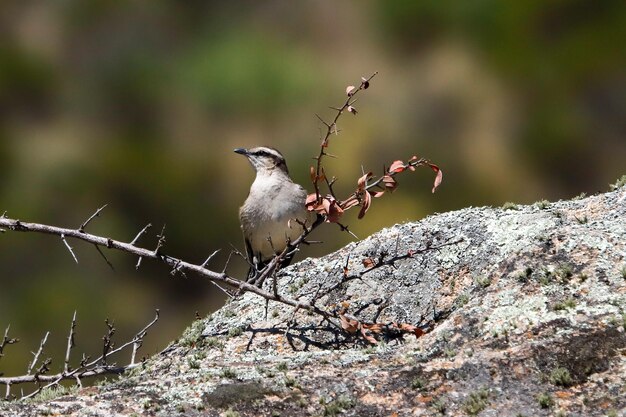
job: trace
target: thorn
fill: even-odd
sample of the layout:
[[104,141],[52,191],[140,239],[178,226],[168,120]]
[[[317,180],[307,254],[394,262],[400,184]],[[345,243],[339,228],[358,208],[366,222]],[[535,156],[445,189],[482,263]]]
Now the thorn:
[[339,225],[341,231],[344,231],[348,233],[356,239],[358,240],[358,238],[353,232],[349,230],[348,226],[344,226],[344,225],[340,223],[336,223]]
[[304,239],[301,242],[301,244],[308,245],[316,244],[320,244],[324,243],[323,241],[315,240],[311,240],[311,241]]
[[233,254],[239,254],[239,251],[237,250],[233,251],[231,250],[225,263],[224,267],[222,271],[222,274],[226,274],[227,269]]
[[314,115],[323,123],[323,124],[329,128],[332,126],[325,121],[317,114]]
[[233,291],[223,287],[214,281],[210,281],[211,283],[227,295],[230,299],[234,298],[236,294]]
[[67,248],[70,252],[73,258],[78,265],[78,260],[73,250],[67,241],[64,234],[61,234],[61,238]]
[[100,254],[111,269],[111,270],[115,271],[115,269],[113,265],[108,259],[97,244],[94,244],[97,250]]
[[206,267],[211,260],[221,249],[217,249],[205,260],[201,266],[201,268],[206,268]]
[[130,245],[132,245],[134,246],[138,240],[148,229],[152,227],[153,226],[149,223],[142,229],[130,243]]
[[162,228],[161,232],[158,236],[157,234],[158,239],[157,246],[154,251],[155,254],[159,254],[160,249],[163,247],[166,241],[164,231],[165,233],[166,224],[164,224]]

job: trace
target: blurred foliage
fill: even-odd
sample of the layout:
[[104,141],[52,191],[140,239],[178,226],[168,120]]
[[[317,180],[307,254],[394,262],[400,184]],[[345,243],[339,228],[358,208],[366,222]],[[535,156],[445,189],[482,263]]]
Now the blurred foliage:
[[[308,168],[317,150],[320,125],[314,116],[331,117],[330,107],[342,102],[346,86],[377,70],[381,72],[356,105],[361,113],[341,119],[341,135],[333,137],[326,171],[339,178],[336,190],[348,194],[363,169],[376,171],[396,159],[425,155],[444,168],[444,183],[435,196],[431,195],[432,172],[425,170],[399,177],[400,188],[392,195],[376,200],[364,221],[348,218],[351,229],[362,238],[384,226],[466,206],[555,199],[602,191],[624,172],[626,156],[626,3],[619,1],[561,0],[552,2],[446,1],[406,1],[290,2],[104,1],[29,2],[6,0],[0,11],[0,211],[23,220],[76,228],[105,202],[109,206],[87,230],[129,242],[147,222],[154,225],[139,244],[151,248],[166,223],[166,252],[200,263],[216,248],[223,248],[213,267],[222,268],[232,244],[242,248],[236,210],[244,199],[254,174],[244,159],[232,153],[232,148],[265,144],[279,148],[286,155],[293,178],[304,185],[309,183]],[[172,277],[166,267],[146,262],[135,272],[136,259],[106,251],[116,270],[112,271],[92,247],[73,241],[80,263],[76,266],[60,240],[51,237],[5,233],[0,238],[0,330],[9,324],[22,345],[8,347],[0,368],[6,374],[21,372],[46,329],[52,331],[49,353],[59,367],[71,314],[78,309],[78,351],[98,352],[105,317],[115,319],[120,338],[133,333],[151,319],[154,307],[162,310],[162,319],[148,339],[144,353],[154,353],[180,334],[196,313],[207,314],[224,302],[215,287],[193,277]],[[326,243],[305,249],[300,257],[328,253],[351,240],[330,225],[315,232]],[[235,259],[228,271],[241,275],[247,266]]]

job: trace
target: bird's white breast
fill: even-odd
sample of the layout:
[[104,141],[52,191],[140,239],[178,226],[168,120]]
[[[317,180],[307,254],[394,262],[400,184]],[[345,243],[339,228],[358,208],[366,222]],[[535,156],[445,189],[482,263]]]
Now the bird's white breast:
[[310,216],[305,207],[306,192],[302,187],[283,177],[275,176],[269,176],[259,177],[258,175],[251,188],[250,193],[240,211],[240,218],[245,237],[249,242],[256,255],[260,255],[261,260],[268,259],[285,248],[288,241],[293,241],[302,234],[303,229],[296,219],[303,223]]

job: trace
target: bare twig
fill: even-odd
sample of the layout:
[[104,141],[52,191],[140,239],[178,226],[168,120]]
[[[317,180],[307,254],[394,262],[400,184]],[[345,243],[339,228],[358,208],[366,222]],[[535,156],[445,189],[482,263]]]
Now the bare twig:
[[166,241],[165,236],[165,231],[166,225],[164,224],[162,228],[161,232],[158,236],[157,234],[158,239],[157,246],[154,251],[154,253],[158,255],[160,251],[164,246]]
[[10,329],[10,325],[6,327],[5,332],[3,338],[0,342],[0,358],[2,358],[4,354],[4,349],[6,345],[14,344],[19,342],[19,339],[15,338],[9,338],[8,334]]
[[133,347],[130,364],[132,365],[135,364],[135,359],[138,349],[142,346],[143,340],[147,334],[147,330],[158,320],[160,313],[159,309],[156,309],[156,313],[155,317],[151,323],[150,323],[136,334],[136,335],[133,339]]
[[64,372],[66,373],[70,371],[70,367],[69,366],[71,350],[75,345],[75,341],[74,337],[75,335],[76,319],[76,311],[74,311],[70,328],[70,332],[69,332],[64,363]]
[[33,354],[33,359],[31,363],[29,365],[27,369],[27,375],[31,375],[33,369],[36,364],[39,360],[39,358],[42,353],[48,338],[50,332],[46,332],[45,336],[43,338],[40,343],[39,349],[35,352]]
[[114,326],[114,323],[110,322],[107,317],[105,321],[107,328],[107,334],[103,338],[103,352],[101,356],[102,365],[107,366],[107,356],[113,347],[114,345],[112,338],[116,330]]
[[86,227],[94,218],[99,216],[102,210],[107,207],[107,204],[105,204],[105,205],[101,207],[90,217],[80,226],[78,230],[82,232],[83,232]]
[[[107,356],[113,355],[121,351],[127,347],[134,344],[137,341],[143,339],[149,328],[150,328],[158,321],[160,314],[159,310],[157,309],[154,319],[150,322],[135,335],[133,339],[123,344],[118,347],[108,351]],[[86,363],[86,367],[91,367],[95,365],[104,360],[104,356],[100,356],[92,361]]]

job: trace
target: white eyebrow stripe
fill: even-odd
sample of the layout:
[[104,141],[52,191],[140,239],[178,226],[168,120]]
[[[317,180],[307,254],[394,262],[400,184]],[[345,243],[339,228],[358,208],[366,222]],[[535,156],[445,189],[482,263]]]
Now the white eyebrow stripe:
[[284,157],[276,150],[272,148],[263,147],[259,147],[251,150],[253,154],[256,154],[260,152],[265,152],[273,156],[274,158],[279,159],[284,159]]

